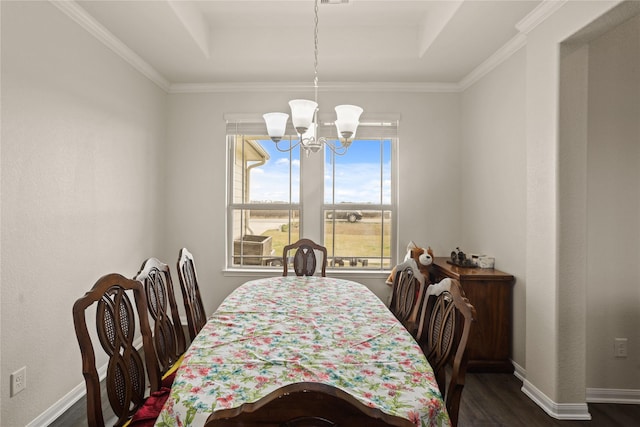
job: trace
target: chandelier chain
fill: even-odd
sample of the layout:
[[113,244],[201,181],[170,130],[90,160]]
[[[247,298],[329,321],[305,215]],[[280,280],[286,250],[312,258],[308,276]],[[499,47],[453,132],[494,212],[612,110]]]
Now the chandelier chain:
[[[335,107],[338,120],[334,121],[338,136],[338,141],[333,142],[323,136],[318,136],[318,103],[319,81],[318,75],[319,27],[319,1],[315,0],[314,5],[314,78],[313,82],[314,88],[314,101],[302,100],[293,100],[289,102],[292,112],[292,119],[299,138],[296,143],[289,140],[289,147],[283,148],[278,145],[285,133],[288,115],[284,113],[270,113],[263,115],[267,126],[267,130],[278,151],[289,152],[300,145],[308,157],[311,152],[317,152],[324,146],[331,150],[335,155],[345,155],[354,137],[360,115],[363,111],[361,107],[350,105],[340,105]],[[340,141],[341,135],[344,141]]]
[[314,30],[314,92],[315,100],[317,103],[318,95],[318,21],[319,23],[318,14],[318,0],[315,0],[314,15],[315,15]]

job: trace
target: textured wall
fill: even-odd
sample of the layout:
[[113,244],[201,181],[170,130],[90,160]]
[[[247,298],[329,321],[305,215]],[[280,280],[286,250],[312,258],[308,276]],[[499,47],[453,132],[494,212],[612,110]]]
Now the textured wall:
[[[585,248],[577,245],[575,240],[565,240],[566,235],[572,232],[562,227],[571,227],[572,218],[560,210],[560,198],[564,196],[560,191],[559,162],[559,131],[560,43],[618,4],[618,2],[567,2],[555,13],[527,34],[526,128],[527,142],[527,242],[526,355],[527,377],[524,387],[526,392],[538,399],[548,411],[559,417],[586,412],[585,397],[585,318],[578,314],[585,311],[586,298],[576,299],[576,286],[563,286],[561,279],[569,266],[560,262],[560,254],[573,252],[584,254]],[[584,282],[579,291],[585,292]],[[569,300],[572,306],[563,306]]]
[[463,131],[460,162],[462,182],[461,189],[461,248],[467,252],[495,256],[497,268],[516,276],[516,283],[513,290],[513,360],[525,369],[525,313],[526,279],[524,275],[526,261],[525,242],[526,195],[525,120],[525,49],[521,49],[490,73],[463,93],[461,127]]
[[[170,94],[167,158],[171,159],[166,170],[166,186],[168,198],[174,202],[167,209],[168,257],[174,258],[180,246],[193,247],[192,253],[198,257],[198,273],[212,284],[202,290],[206,310],[213,311],[232,288],[248,279],[246,274],[225,279],[223,271],[225,256],[226,162],[224,113],[259,114],[286,108],[288,99],[303,96],[299,93],[254,93],[239,92],[235,93]],[[444,255],[459,239],[460,206],[459,191],[459,93],[356,93],[321,93],[319,100],[321,110],[327,112],[335,105],[347,102],[362,106],[367,114],[400,113],[399,182],[399,229],[398,236],[399,256],[403,256],[408,240],[414,240],[424,245],[431,245],[437,254]],[[381,274],[369,280],[371,273],[356,278],[369,286],[385,301],[388,288],[383,282],[387,275]]]
[[[588,195],[588,286],[587,290],[588,388],[640,389],[640,329],[640,269],[637,264],[640,257],[640,116],[640,15],[625,22],[589,43],[589,136],[587,156],[589,173],[587,181]],[[614,358],[613,344],[616,337],[628,338],[628,359]]]
[[[153,234],[160,229],[159,173],[163,160],[160,150],[164,142],[166,94],[123,61],[48,2],[2,2],[2,254],[1,283],[2,301],[1,382],[3,426],[25,426],[82,382],[80,354],[74,332],[71,313],[72,303],[87,291],[100,276],[113,271],[132,276],[145,258],[155,254],[160,244]],[[27,366],[27,389],[14,397],[9,398],[9,374],[23,366]]]

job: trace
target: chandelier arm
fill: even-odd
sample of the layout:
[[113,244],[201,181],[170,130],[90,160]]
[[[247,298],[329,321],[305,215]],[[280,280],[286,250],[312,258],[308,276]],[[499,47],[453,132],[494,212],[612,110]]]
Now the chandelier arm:
[[341,143],[340,145],[334,144],[330,141],[323,137],[321,138],[326,146],[334,153],[339,156],[345,155],[347,152],[348,148],[344,146]]
[[303,139],[299,139],[295,144],[291,145],[291,142],[288,148],[282,149],[279,145],[280,141],[275,141],[274,140],[276,149],[281,152],[289,152],[296,148],[297,146],[301,144],[302,140]]

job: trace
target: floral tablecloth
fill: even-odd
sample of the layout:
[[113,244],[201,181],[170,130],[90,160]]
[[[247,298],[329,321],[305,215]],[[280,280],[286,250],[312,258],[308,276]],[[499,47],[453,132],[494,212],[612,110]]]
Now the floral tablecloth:
[[250,281],[239,287],[226,298],[191,344],[178,371],[169,397],[155,425],[165,427],[203,426],[208,416],[215,410],[239,406],[247,402],[255,402],[272,391],[289,383],[309,381],[326,383],[345,390],[369,406],[376,407],[389,414],[407,418],[420,426],[449,426],[450,422],[431,368],[414,339],[385,306],[368,288],[356,282],[332,278],[287,276],[268,278]]

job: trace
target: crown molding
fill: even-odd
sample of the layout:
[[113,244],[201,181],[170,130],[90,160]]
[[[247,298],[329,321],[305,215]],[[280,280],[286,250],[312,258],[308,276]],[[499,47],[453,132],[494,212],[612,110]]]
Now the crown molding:
[[[171,94],[190,93],[246,92],[307,92],[314,89],[310,83],[283,82],[279,83],[263,82],[255,82],[241,83],[226,82],[222,83],[187,83],[171,84],[168,90]],[[459,83],[430,83],[372,82],[368,83],[352,82],[321,83],[318,89],[321,92],[389,92],[432,93],[460,92]]]
[[[48,0],[55,6],[131,65],[142,74],[166,92],[172,94],[241,92],[307,92],[314,88],[308,83],[284,82],[277,83],[267,82],[171,83],[156,70],[97,21],[74,1],[56,0]],[[526,44],[526,35],[562,7],[568,0],[545,0],[515,26],[519,33],[457,83],[399,82],[349,82],[323,83],[318,90],[322,92],[338,92],[343,91],[360,92],[433,93],[458,93],[467,89],[511,56]]]
[[473,70],[459,82],[460,91],[463,91],[467,89],[487,74],[509,58],[522,47],[526,45],[526,35],[519,33],[506,43],[493,54]]
[[519,33],[506,43],[482,63],[473,70],[459,82],[460,91],[466,90],[499,65],[508,59],[521,48],[526,45],[527,38],[526,35],[559,10],[568,0],[545,0],[520,21],[515,26]]
[[569,0],[545,0],[536,7],[536,8],[516,24],[516,29],[521,33],[527,34],[530,32],[561,8]]
[[[92,35],[166,92],[171,94],[190,93],[256,92],[307,92],[314,87],[309,83],[283,82],[279,83],[263,82],[251,82],[245,83],[239,82],[203,83],[171,83],[119,39],[97,21],[79,5],[73,0],[50,0],[48,1],[59,9]],[[454,93],[460,91],[460,85],[455,83],[393,82],[372,82],[368,83],[356,82],[338,82],[322,84],[318,90],[322,92],[347,91],[358,92],[399,92],[422,93]]]
[[[569,0],[544,0],[542,3],[516,24],[517,34],[457,83],[388,83],[384,82],[362,83],[335,83],[323,84],[318,90],[326,92],[338,91],[387,92],[450,93],[463,92],[509,58],[526,44],[527,39],[526,35],[560,9]],[[312,88],[309,84],[293,83],[207,83],[203,84],[171,84],[168,93],[202,93],[225,92],[270,92],[283,90],[293,92],[308,91]]]
[[98,22],[74,1],[54,0],[48,0],[54,5],[92,35],[131,65],[142,74],[166,92],[169,90],[170,84],[165,78],[119,39]]

